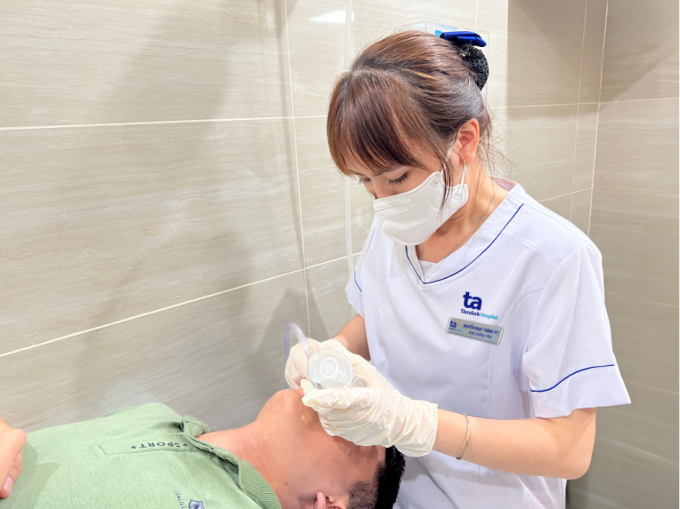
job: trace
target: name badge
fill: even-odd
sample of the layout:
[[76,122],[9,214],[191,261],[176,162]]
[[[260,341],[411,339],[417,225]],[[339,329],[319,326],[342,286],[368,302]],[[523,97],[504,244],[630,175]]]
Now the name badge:
[[481,323],[474,322],[455,318],[450,318],[448,324],[446,332],[452,334],[468,338],[482,341],[497,345],[501,342],[503,328]]

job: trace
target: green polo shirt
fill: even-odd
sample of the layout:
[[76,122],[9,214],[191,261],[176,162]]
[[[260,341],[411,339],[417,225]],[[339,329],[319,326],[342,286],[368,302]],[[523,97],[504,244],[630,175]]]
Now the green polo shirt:
[[182,418],[165,405],[154,403],[120,411],[96,420],[44,429],[29,434],[23,454],[23,472],[17,481],[9,498],[0,501],[0,509],[90,509],[94,508],[157,509],[281,509],[277,496],[261,475],[248,463],[223,449],[194,438],[213,431],[199,420],[188,416]]

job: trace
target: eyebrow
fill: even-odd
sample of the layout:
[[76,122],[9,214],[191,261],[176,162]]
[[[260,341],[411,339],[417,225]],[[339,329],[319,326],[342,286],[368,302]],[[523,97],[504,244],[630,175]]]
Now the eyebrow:
[[[374,174],[373,176],[378,176],[382,175],[386,173],[390,173],[405,169],[406,168],[408,168],[404,166],[400,166],[398,167],[393,169],[385,170],[382,171]],[[354,176],[361,178],[370,178],[363,174],[362,174],[350,169],[347,170]]]
[[409,167],[403,166],[398,166],[398,167],[389,170],[385,170],[380,174],[386,173],[390,173],[395,172],[406,169],[407,172]]

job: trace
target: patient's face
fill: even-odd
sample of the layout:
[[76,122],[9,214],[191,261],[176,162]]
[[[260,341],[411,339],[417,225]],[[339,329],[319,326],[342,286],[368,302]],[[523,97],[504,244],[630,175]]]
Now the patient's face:
[[284,445],[288,453],[284,455],[290,459],[291,476],[288,482],[290,489],[290,500],[281,500],[282,507],[303,507],[314,508],[317,492],[322,491],[327,498],[327,507],[353,507],[350,502],[351,492],[357,488],[357,483],[373,484],[378,467],[384,462],[385,449],[379,446],[365,447],[358,446],[341,438],[328,435],[323,428],[315,411],[302,404],[303,391],[288,390],[277,393],[263,408],[261,417],[276,419],[280,426],[286,426],[288,439]]

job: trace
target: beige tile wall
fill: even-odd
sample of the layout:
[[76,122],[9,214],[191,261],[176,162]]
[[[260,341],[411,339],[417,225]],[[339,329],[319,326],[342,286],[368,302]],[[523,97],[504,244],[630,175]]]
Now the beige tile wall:
[[[346,2],[333,0],[237,1],[227,3],[136,1],[70,2],[9,0],[0,4],[0,168],[4,183],[0,190],[2,283],[0,304],[0,387],[13,395],[3,400],[2,417],[26,429],[95,417],[122,407],[158,399],[219,426],[242,423],[253,417],[264,399],[282,385],[280,332],[286,320],[294,319],[319,340],[333,335],[352,314],[342,292],[348,277],[345,240],[344,183],[332,166],[325,139],[325,115],[331,84],[344,67]],[[404,23],[428,20],[480,31],[489,40],[490,80],[484,92],[498,119],[498,141],[516,167],[507,174],[523,183],[532,194],[585,229],[589,223],[598,93],[605,0],[577,0],[549,10],[536,0],[438,0],[427,2],[354,0],[353,26],[348,43],[352,53]],[[351,184],[353,251],[360,252],[373,218],[371,202],[360,186]]]
[[7,0],[0,7],[4,27],[0,32],[0,45],[3,49],[0,89],[0,125],[9,127],[219,118],[281,117],[292,113],[284,2],[273,0],[205,3],[201,2],[162,2],[154,0],[117,0],[57,2],[52,0],[33,2]]
[[[498,117],[496,129],[500,147],[505,151],[510,164],[500,172],[524,186],[528,193],[552,210],[570,220],[587,233],[590,220],[590,195],[592,187],[595,152],[595,139],[606,4],[606,0],[580,0],[576,2],[547,3],[540,0],[512,0],[507,3],[507,25],[499,24],[498,13],[503,12],[503,6],[495,5],[490,12],[482,8],[480,20],[488,20],[491,43],[488,51],[491,69],[491,76],[487,99]],[[506,71],[495,78],[493,73],[496,68]]]
[[[596,154],[590,235],[603,253],[607,309],[610,315],[615,353],[632,400],[632,405],[600,409],[598,413],[598,432],[593,460],[587,475],[569,484],[570,508],[588,509],[653,507],[662,508],[678,507],[678,103],[678,3],[661,0],[641,3],[633,0],[609,2],[606,18],[601,93],[595,125]],[[642,27],[649,27],[654,35],[645,45],[630,34]],[[592,37],[595,45],[600,45],[601,38]]]
[[[652,0],[641,2],[630,0],[623,0],[616,2],[610,2],[608,15],[602,87],[602,101],[607,102],[642,99],[678,98],[678,20],[679,6],[678,2],[663,0]],[[650,29],[648,38],[643,42],[633,35],[644,27]]]
[[0,131],[0,163],[5,181],[0,191],[0,212],[4,218],[0,246],[4,276],[0,300],[2,332],[0,354],[178,303],[303,268],[292,119],[233,121]]
[[161,401],[182,412],[200,416],[215,427],[246,425],[271,395],[283,386],[281,328],[287,320],[306,322],[304,275],[299,272],[224,293],[218,296],[179,306],[1,358],[0,387],[5,388],[2,408],[4,420],[24,427],[28,430],[101,416],[111,411],[146,402]]
[[[304,43],[322,35],[304,11],[304,2],[199,2],[117,1],[60,3],[50,0],[29,3],[11,0],[0,5],[0,170],[2,174],[0,244],[0,387],[3,391],[2,418],[27,429],[96,417],[119,408],[157,400],[221,426],[241,424],[253,418],[264,401],[283,385],[281,330],[288,319],[310,328],[308,294],[326,292],[327,281],[307,277],[307,267],[347,255],[335,248],[325,225],[315,217],[314,205],[319,189],[308,173],[315,169],[327,180],[330,172],[315,129],[322,126],[327,88],[338,68],[322,65],[328,57],[319,45]],[[319,68],[300,75],[304,45],[318,49]]]
[[[512,164],[507,173],[545,205],[570,220],[591,236],[603,252],[608,304],[617,356],[634,404],[599,411],[597,444],[591,469],[585,477],[569,484],[570,508],[598,508],[678,507],[678,337],[677,333],[678,301],[678,102],[678,2],[608,2],[604,0],[552,3],[535,0],[511,0],[507,5],[507,27],[497,21],[502,8],[478,11],[491,32],[488,53],[492,71],[486,98],[498,117],[497,136]],[[655,40],[648,45],[630,35],[642,26],[651,27]],[[495,81],[494,70],[506,68],[508,72]],[[638,323],[649,320],[649,327],[638,327]]]

